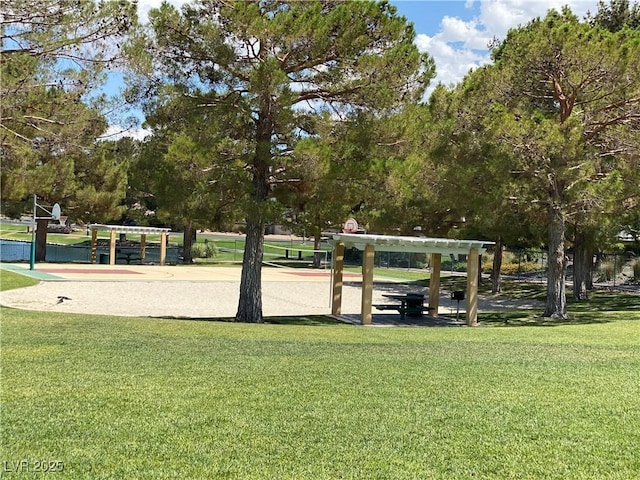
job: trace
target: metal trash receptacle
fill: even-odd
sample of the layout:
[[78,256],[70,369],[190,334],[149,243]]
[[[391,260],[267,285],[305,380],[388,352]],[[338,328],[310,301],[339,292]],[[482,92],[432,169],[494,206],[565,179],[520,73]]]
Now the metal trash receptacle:
[[451,294],[451,299],[457,301],[457,307],[456,318],[457,322],[459,320],[460,306],[460,301],[466,300],[465,299],[465,292],[463,291],[453,291]]
[[109,264],[109,254],[104,253],[100,253],[99,256],[99,263],[102,264]]

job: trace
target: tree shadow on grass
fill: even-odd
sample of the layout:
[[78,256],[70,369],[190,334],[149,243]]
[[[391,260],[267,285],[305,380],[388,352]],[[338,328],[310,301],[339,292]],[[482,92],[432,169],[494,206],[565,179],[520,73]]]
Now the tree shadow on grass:
[[311,315],[307,316],[294,316],[272,317],[265,317],[265,323],[269,324],[286,325],[295,325],[318,326],[329,326],[346,325],[345,323],[333,317],[320,315]]
[[527,310],[519,310],[517,311],[483,312],[478,317],[480,325],[499,327],[504,326],[513,327],[522,326],[553,327],[571,325],[602,324],[609,323],[613,320],[594,314],[583,314],[577,315],[570,313],[566,319],[543,317],[540,312],[534,312]]
[[625,293],[603,292],[594,292],[588,300],[576,301],[572,299],[568,300],[568,304],[572,311],[583,312],[588,312],[596,310],[601,312],[604,311],[640,311],[640,295]]
[[484,325],[503,326],[554,326],[571,325],[602,324],[622,320],[640,320],[640,295],[621,292],[609,292],[597,291],[591,293],[590,298],[586,300],[578,301],[568,297],[567,302],[568,318],[563,319],[543,317],[542,312],[530,310],[510,310],[491,312],[481,312],[479,319]]
[[[330,316],[318,315],[302,315],[298,316],[275,316],[264,317],[264,324],[273,325],[289,325],[312,326],[330,326],[345,325],[347,324]],[[233,317],[196,317],[162,316],[153,318],[169,320],[196,321],[207,322],[236,323]]]
[[600,307],[583,303],[570,305],[567,318],[563,319],[542,316],[542,312],[529,310],[511,310],[488,312],[482,312],[479,316],[479,323],[488,326],[533,326],[550,327],[572,325],[603,324],[626,320],[635,320],[640,322],[640,309],[636,308],[629,309],[623,304],[618,306],[617,302],[609,303],[610,308]]

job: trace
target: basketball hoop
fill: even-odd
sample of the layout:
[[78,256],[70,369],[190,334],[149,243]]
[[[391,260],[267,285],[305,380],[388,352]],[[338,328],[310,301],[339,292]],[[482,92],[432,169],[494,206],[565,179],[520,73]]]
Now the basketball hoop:
[[357,222],[354,218],[349,218],[345,223],[342,230],[345,233],[356,233],[358,230],[359,226]]
[[58,203],[55,203],[52,208],[51,215],[53,220],[59,221],[61,216],[61,209]]

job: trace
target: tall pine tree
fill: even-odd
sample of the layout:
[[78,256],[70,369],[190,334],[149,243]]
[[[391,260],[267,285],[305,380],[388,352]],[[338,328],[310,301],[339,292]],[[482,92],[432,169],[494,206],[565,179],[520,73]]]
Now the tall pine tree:
[[361,108],[386,109],[405,101],[418,100],[433,74],[433,63],[427,55],[420,54],[414,44],[415,30],[388,2],[296,1],[269,0],[234,2],[218,0],[202,0],[184,6],[180,12],[166,4],[149,14],[154,35],[131,50],[151,52],[151,70],[159,72],[162,81],[176,85],[183,96],[199,99],[199,108],[207,109],[211,116],[230,115],[241,119],[245,126],[236,132],[237,140],[251,145],[243,167],[246,176],[249,201],[245,209],[247,229],[237,321],[262,322],[261,274],[265,223],[272,203],[270,199],[279,174],[286,170],[290,152],[303,125],[307,109],[332,109],[337,112]]

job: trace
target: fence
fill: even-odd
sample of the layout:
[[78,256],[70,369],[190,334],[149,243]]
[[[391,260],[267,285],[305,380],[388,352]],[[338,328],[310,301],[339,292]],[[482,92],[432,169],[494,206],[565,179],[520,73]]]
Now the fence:
[[[640,282],[640,257],[633,250],[622,253],[598,253],[593,256],[593,282],[610,282],[615,286],[616,282],[633,281]],[[545,278],[548,265],[548,251],[539,249],[510,249],[503,252],[502,274],[514,276],[520,279],[536,276]],[[566,257],[567,265],[566,274],[568,279],[572,278],[574,266],[573,261],[573,254],[569,250]],[[484,254],[483,267],[483,272],[490,272],[492,265],[493,253]]]
[[[640,256],[630,251],[623,253],[605,253],[594,256],[594,282],[620,282],[629,279],[640,282]],[[513,250],[504,250],[503,257],[502,273],[522,279],[533,276],[545,277],[548,263],[548,254],[546,250],[532,249]],[[424,269],[429,266],[429,255],[421,253],[376,252],[374,263],[378,268]],[[47,244],[46,262],[57,263],[75,262],[80,263],[90,263],[90,247],[86,245],[63,245]],[[28,262],[30,258],[31,242],[0,239],[0,262]],[[274,257],[295,259],[302,255],[313,255],[313,251],[304,250],[291,244],[290,246],[265,245],[265,255],[267,259]],[[453,255],[442,258],[441,271],[465,272],[467,267],[466,255]],[[160,255],[160,248],[147,244],[145,251],[145,263],[159,263]],[[360,265],[362,261],[362,253],[356,249],[350,249],[345,252],[345,262]],[[168,246],[166,263],[179,263],[181,254],[180,247]],[[482,269],[486,274],[491,270],[493,255],[486,252],[482,257]],[[108,248],[98,247],[97,252],[98,261],[108,258],[109,252]],[[234,260],[241,261],[243,242],[233,249]],[[322,250],[322,262],[325,266],[331,262],[331,252]],[[573,270],[572,257],[569,253],[567,275],[571,277]],[[116,263],[126,263],[126,260],[120,259]]]
[[[90,246],[84,245],[65,245],[47,244],[46,253],[46,262],[55,263],[91,263],[91,250]],[[31,248],[31,242],[8,240],[0,240],[0,261],[5,262],[26,262],[30,261]],[[160,263],[160,248],[147,244],[145,251],[145,263]],[[167,247],[166,258],[166,263],[176,263],[179,261],[180,251],[179,247]],[[108,258],[109,253],[109,249],[97,247],[97,257],[98,261],[104,258]],[[115,263],[127,263],[126,260],[118,259]]]
[[[602,253],[594,256],[594,281],[616,282],[626,278],[635,278],[635,281],[640,281],[640,256],[630,251],[623,253]],[[535,277],[545,277],[548,265],[548,253],[545,249],[528,249],[508,249],[503,252],[502,274],[520,279]],[[376,252],[374,261],[377,268],[423,269],[429,266],[430,255],[415,253]],[[442,257],[441,266],[442,271],[461,272],[466,272],[467,266],[467,255],[451,255]],[[354,264],[362,264],[362,252],[355,249],[349,249],[345,254],[345,261]],[[487,252],[481,256],[483,273],[491,273],[493,258],[493,253]],[[572,253],[568,251],[567,260],[567,276],[571,278],[573,271],[573,262]]]

